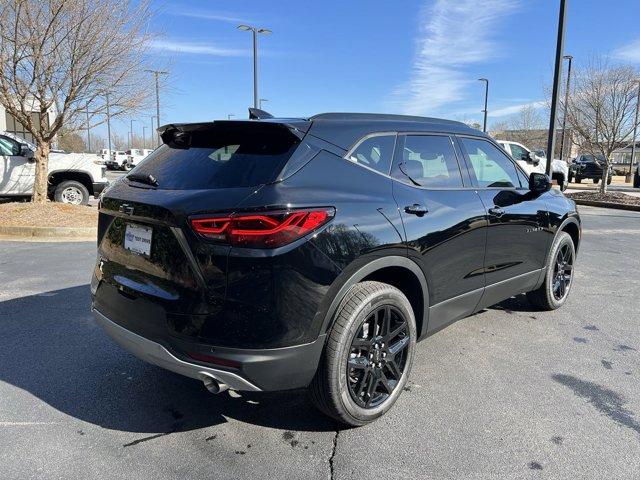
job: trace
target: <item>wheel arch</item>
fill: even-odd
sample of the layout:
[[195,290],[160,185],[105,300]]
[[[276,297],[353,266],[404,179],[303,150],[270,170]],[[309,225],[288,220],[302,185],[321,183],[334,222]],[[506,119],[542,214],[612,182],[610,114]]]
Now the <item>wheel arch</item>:
[[346,278],[339,283],[340,287],[325,311],[320,334],[326,333],[332,326],[335,314],[342,304],[348,291],[356,284],[362,281],[371,280],[387,283],[397,288],[406,295],[415,313],[418,338],[423,337],[427,329],[428,319],[429,291],[425,275],[416,263],[407,257],[393,255],[374,259],[356,267],[346,274]]
[[559,232],[564,232],[568,233],[571,237],[573,242],[576,253],[578,252],[579,246],[581,239],[581,227],[579,221],[574,217],[567,217],[561,224],[556,233],[556,237]]
[[55,187],[64,181],[70,180],[77,181],[86,187],[90,195],[94,195],[93,189],[92,176],[86,172],[75,170],[57,170],[49,173],[48,182],[50,189],[50,194],[52,194]]

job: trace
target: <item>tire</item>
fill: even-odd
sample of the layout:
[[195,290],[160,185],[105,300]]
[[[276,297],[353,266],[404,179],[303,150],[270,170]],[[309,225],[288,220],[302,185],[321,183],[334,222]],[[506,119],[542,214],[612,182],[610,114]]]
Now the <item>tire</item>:
[[68,180],[62,182],[56,186],[54,194],[54,199],[56,202],[80,205],[87,205],[90,197],[88,189],[80,182],[72,180]]
[[634,188],[640,188],[640,176],[637,172],[634,176],[633,185]]
[[600,178],[593,178],[593,182],[594,184],[598,184],[600,180]]
[[575,180],[576,183],[581,183],[582,179],[581,177],[576,175]]
[[573,180],[573,175],[571,171],[570,171],[568,175],[568,183],[571,183]]
[[568,182],[565,181],[563,176],[557,179],[560,190],[560,191],[564,192],[567,188],[568,186]]
[[[368,281],[356,284],[346,295],[337,311],[317,372],[309,388],[310,399],[320,411],[340,422],[350,426],[362,426],[384,415],[394,404],[406,384],[413,361],[416,338],[416,328],[414,312],[406,296],[399,289],[384,283]],[[404,329],[395,336],[383,335],[373,335],[385,322],[388,311],[391,326],[382,332]],[[392,354],[391,349],[395,346],[399,350]],[[366,392],[360,390],[373,384],[373,389],[365,388]],[[356,365],[350,369],[349,364]]]
[[[575,248],[571,236],[565,232],[559,232],[552,245],[548,258],[545,276],[541,286],[536,290],[528,292],[526,295],[530,303],[539,310],[554,310],[560,308],[564,303],[568,297],[573,281],[573,268],[575,264]],[[558,273],[562,269],[564,286],[562,291],[555,285],[558,280],[559,282]],[[564,258],[568,258],[568,265],[562,266],[558,265],[559,256],[559,252]],[[565,256],[568,252],[569,257]]]
[[612,176],[610,176],[612,175],[608,176],[607,181],[607,185],[610,185],[612,181]]

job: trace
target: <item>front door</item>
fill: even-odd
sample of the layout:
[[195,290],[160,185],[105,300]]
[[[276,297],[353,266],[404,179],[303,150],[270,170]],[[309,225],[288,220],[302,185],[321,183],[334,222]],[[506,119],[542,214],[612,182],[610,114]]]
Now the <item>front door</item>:
[[400,209],[408,247],[408,254],[422,269],[426,277],[429,291],[429,320],[422,333],[438,330],[452,321],[472,313],[482,294],[484,285],[483,265],[486,239],[485,210],[475,190],[470,187],[466,172],[461,171],[458,157],[453,139],[447,135],[426,135],[408,134],[398,136],[392,170],[394,197]]
[[484,266],[486,282],[485,294],[481,302],[485,307],[515,294],[524,292],[534,287],[544,266],[549,245],[553,235],[549,227],[549,222],[544,194],[533,194],[526,183],[526,177],[503,151],[486,139],[467,137],[458,137],[467,162],[469,173],[486,210],[488,223],[486,252]]
[[13,139],[0,134],[0,194],[11,195],[31,195],[33,187],[33,177],[35,173],[34,167],[28,161],[25,157],[20,156],[21,147],[19,143]]

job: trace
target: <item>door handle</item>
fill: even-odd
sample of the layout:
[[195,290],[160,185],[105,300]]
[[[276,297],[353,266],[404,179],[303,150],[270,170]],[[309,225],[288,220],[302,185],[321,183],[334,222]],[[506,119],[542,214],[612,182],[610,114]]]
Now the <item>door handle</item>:
[[409,214],[413,214],[418,216],[421,217],[428,213],[428,209],[423,205],[415,203],[416,204],[406,206],[404,207],[404,211]]
[[502,208],[495,206],[496,207],[489,208],[488,212],[492,215],[499,217],[503,216],[505,212]]

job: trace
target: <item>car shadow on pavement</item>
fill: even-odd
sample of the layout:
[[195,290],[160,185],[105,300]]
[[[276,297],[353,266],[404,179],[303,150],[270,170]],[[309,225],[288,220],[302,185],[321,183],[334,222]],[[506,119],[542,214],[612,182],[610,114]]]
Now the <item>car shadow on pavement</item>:
[[120,348],[94,323],[90,308],[89,285],[83,285],[0,302],[0,321],[3,331],[0,341],[0,380],[26,391],[63,413],[89,423],[114,430],[163,434],[209,427],[226,422],[227,418],[279,429],[305,431],[336,431],[337,425],[317,412],[307,399],[304,391],[265,393],[210,394],[199,382],[147,364]]
[[505,313],[520,312],[535,312],[539,310],[534,307],[528,300],[525,294],[520,294],[509,298],[499,303],[492,306],[488,307],[488,309],[493,310],[499,310],[507,312]]

